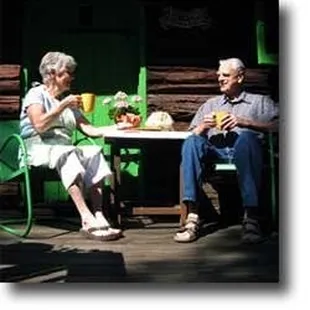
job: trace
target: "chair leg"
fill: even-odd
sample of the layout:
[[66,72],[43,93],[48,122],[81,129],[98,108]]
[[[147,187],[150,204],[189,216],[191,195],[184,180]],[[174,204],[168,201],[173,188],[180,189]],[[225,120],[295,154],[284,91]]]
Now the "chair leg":
[[[27,214],[26,218],[20,219],[11,219],[3,221],[0,224],[0,229],[1,229],[9,233],[19,237],[27,237],[32,227],[33,221],[33,210],[31,193],[31,189],[29,172],[28,168],[24,168],[24,173],[25,191],[24,195],[26,195],[26,203],[27,211],[26,209]],[[25,224],[25,228],[21,229],[12,228],[11,225],[15,225],[16,224]]]
[[268,137],[269,147],[269,161],[270,169],[271,189],[271,209],[272,221],[272,225],[275,225],[276,223],[277,214],[276,209],[276,191],[275,166],[275,156],[274,151],[273,138],[271,133],[270,132]]
[[188,210],[186,205],[184,204],[182,200],[183,196],[183,176],[181,166],[181,164],[180,163],[179,170],[179,195],[180,213],[180,223],[179,221],[180,227],[181,227],[185,225],[186,219],[188,214]]

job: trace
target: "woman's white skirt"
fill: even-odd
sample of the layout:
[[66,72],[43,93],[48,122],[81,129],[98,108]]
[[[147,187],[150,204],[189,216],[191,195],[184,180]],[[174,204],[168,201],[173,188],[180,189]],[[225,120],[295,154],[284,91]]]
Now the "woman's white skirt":
[[25,140],[28,158],[27,159],[28,164],[34,166],[45,166],[51,169],[57,169],[61,180],[65,188],[68,189],[71,184],[80,176],[83,181],[86,188],[88,188],[102,180],[104,178],[112,174],[108,164],[103,156],[101,146],[89,145],[78,146],[53,144],[53,140],[48,143],[38,143],[37,139],[30,138]]

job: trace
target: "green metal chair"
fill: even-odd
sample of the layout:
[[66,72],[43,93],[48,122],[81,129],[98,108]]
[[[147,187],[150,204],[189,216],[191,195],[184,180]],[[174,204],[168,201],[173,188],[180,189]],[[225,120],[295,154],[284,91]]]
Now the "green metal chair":
[[[59,177],[56,171],[51,169],[45,168],[32,167],[27,164],[27,151],[23,140],[19,134],[19,120],[11,120],[9,121],[1,121],[1,130],[2,132],[0,140],[0,184],[11,182],[19,182],[23,187],[23,191],[25,214],[22,218],[16,218],[12,219],[0,220],[0,229],[1,229],[11,234],[21,237],[26,237],[30,232],[34,221],[33,210],[33,200],[31,186],[31,182],[34,178],[34,174],[44,174],[44,180],[59,180]],[[75,141],[74,145],[85,144],[91,144],[96,145],[95,141],[88,137],[83,137]],[[12,227],[17,224],[23,224],[23,228],[20,229]]]

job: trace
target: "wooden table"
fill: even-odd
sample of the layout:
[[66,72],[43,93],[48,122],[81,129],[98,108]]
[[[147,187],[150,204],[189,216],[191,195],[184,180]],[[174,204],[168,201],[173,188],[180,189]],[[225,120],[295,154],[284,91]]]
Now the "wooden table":
[[[121,149],[128,148],[139,148],[141,152],[140,156],[144,156],[148,155],[144,151],[147,147],[152,146],[152,150],[161,156],[165,151],[169,157],[169,147],[173,147],[175,152],[176,150],[180,156],[181,152],[181,147],[183,140],[191,134],[190,132],[180,131],[162,131],[128,130],[112,130],[114,131],[107,132],[104,137],[105,143],[109,144],[111,148],[111,169],[113,173],[111,182],[110,195],[111,206],[117,217],[118,224],[121,225],[121,218],[125,205],[120,191],[121,183],[121,164],[122,160],[121,155]],[[179,168],[180,166],[180,157],[171,161],[170,168],[174,165],[177,165],[178,172],[179,194],[179,201],[175,204],[167,206],[156,202],[152,205],[143,200],[143,195],[140,191],[140,201],[137,203],[132,205],[132,215],[180,215],[180,226],[184,223],[187,213],[186,208],[180,199],[182,195],[182,180]],[[140,182],[143,186],[152,186],[149,184],[144,184]],[[144,176],[139,175],[139,178],[144,178]]]

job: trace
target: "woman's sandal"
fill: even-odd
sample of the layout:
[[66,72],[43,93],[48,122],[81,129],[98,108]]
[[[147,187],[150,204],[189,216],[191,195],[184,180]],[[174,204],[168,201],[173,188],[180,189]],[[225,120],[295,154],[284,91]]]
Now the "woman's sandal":
[[[108,229],[103,229],[96,227],[92,227],[88,228],[82,228],[81,227],[80,232],[85,238],[98,241],[111,241],[119,239],[120,237],[118,234],[111,232],[110,233]],[[101,232],[100,234],[94,234],[94,232]],[[102,232],[105,232],[104,235]]]
[[113,234],[117,235],[119,238],[122,237],[123,237],[123,233],[121,229],[115,228],[110,227],[112,226],[100,226],[99,228],[102,230],[106,230]]
[[123,234],[121,229],[113,228],[110,225],[107,221],[102,213],[96,213],[95,215],[95,219],[96,217],[98,227],[102,230],[108,230],[109,232],[119,236],[119,238],[123,237]]

